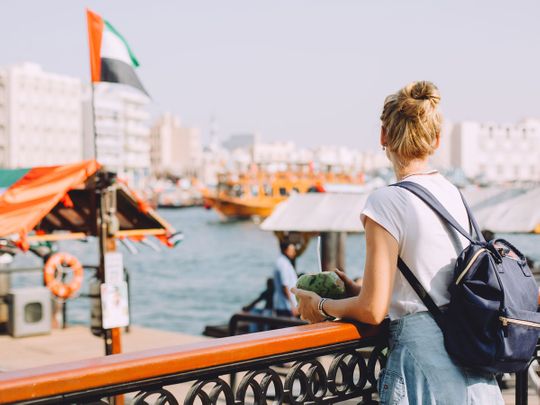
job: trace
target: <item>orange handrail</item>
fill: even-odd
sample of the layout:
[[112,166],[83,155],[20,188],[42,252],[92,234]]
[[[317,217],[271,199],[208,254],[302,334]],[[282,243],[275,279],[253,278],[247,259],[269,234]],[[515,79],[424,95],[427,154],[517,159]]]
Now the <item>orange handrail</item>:
[[109,356],[22,370],[0,373],[0,402],[12,402],[42,398],[74,392],[79,392],[99,387],[136,381],[144,379],[223,365],[339,343],[347,342],[375,336],[382,331],[381,327],[362,326],[358,327],[352,324],[327,322],[317,324],[293,327],[252,334],[236,336],[183,345]]

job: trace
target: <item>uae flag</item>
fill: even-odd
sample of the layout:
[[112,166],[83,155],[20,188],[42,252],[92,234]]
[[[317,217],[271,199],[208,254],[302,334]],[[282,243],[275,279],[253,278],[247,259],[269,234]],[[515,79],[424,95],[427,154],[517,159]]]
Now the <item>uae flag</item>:
[[107,21],[103,19],[97,14],[87,9],[87,17],[91,70],[91,78],[93,83],[106,82],[125,84],[136,88],[148,95],[142,84],[136,74],[135,69],[139,64],[133,52],[124,37]]

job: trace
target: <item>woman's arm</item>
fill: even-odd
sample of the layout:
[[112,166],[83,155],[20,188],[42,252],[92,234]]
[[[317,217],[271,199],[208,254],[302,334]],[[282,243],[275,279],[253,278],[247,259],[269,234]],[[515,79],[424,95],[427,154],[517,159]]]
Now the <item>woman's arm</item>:
[[[366,216],[365,225],[366,249],[366,261],[362,288],[358,296],[337,300],[325,300],[324,309],[326,313],[335,317],[352,319],[369,324],[378,324],[382,322],[387,314],[391,298],[395,276],[397,270],[398,242],[388,231]],[[321,321],[322,317],[317,308],[320,298],[317,294],[305,290],[293,289],[294,292],[300,300],[299,311],[303,319],[313,322]]]

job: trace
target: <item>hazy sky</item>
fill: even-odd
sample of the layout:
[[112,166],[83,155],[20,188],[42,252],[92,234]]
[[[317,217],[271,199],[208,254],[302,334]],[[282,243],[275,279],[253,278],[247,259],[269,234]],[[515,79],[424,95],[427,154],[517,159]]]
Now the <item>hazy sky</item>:
[[441,106],[448,121],[473,120],[513,122],[527,116],[540,117],[540,1],[527,1],[313,0],[232,0],[150,1],[2,0],[0,4],[0,66],[29,60],[41,64],[46,70],[89,79],[85,10],[86,5],[112,23],[126,38],[140,61],[139,76],[152,96],[154,113],[170,111],[180,116],[185,125],[201,127],[206,138],[211,115],[215,114],[221,137],[236,132],[259,131],[266,140],[292,140],[301,145],[340,144],[367,149],[377,147],[380,109],[385,96],[412,80],[433,80],[439,87],[443,97]]

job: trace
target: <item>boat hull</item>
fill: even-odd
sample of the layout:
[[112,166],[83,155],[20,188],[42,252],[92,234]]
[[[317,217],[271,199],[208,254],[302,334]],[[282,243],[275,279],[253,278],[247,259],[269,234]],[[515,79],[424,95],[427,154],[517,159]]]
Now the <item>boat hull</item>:
[[273,198],[269,198],[268,201],[261,201],[261,199],[250,201],[250,199],[238,199],[221,197],[221,198],[206,196],[204,199],[205,207],[214,209],[221,217],[228,219],[248,219],[254,217],[266,218],[266,217],[270,216],[277,203],[280,202]]

